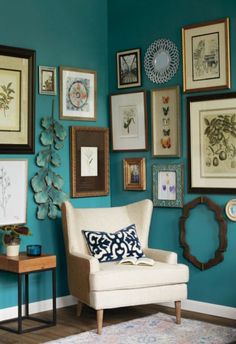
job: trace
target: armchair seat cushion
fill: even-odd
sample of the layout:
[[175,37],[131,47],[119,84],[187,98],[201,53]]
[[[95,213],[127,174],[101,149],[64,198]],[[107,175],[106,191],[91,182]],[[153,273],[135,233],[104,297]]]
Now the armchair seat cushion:
[[90,291],[100,291],[124,289],[132,289],[165,285],[179,284],[188,282],[189,276],[189,271],[187,266],[182,264],[170,264],[159,262],[155,262],[154,266],[120,265],[116,262],[111,262],[107,263],[99,263],[100,270],[90,275]]

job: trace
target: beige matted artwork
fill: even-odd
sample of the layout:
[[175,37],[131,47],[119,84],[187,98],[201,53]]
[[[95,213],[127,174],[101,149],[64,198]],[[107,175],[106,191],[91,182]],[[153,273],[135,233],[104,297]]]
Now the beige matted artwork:
[[152,114],[152,150],[153,156],[160,157],[179,157],[181,154],[180,131],[180,115],[179,86],[170,87],[152,90],[151,94]]
[[183,63],[183,88],[184,92],[190,92],[226,88],[230,88],[230,54],[229,31],[229,18],[225,18],[219,20],[198,24],[190,25],[182,28]]

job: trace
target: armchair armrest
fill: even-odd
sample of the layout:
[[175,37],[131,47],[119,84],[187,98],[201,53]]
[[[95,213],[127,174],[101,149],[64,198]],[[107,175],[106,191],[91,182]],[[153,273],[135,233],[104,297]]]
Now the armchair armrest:
[[144,248],[146,249],[143,249],[144,254],[149,258],[152,258],[153,260],[162,262],[170,264],[177,264],[177,254],[174,252],[157,249],[148,248]]
[[69,289],[71,294],[76,297],[83,302],[89,304],[89,294],[90,288],[89,279],[89,275],[96,272],[100,270],[99,261],[95,257],[85,254],[74,252],[68,253],[68,279]]

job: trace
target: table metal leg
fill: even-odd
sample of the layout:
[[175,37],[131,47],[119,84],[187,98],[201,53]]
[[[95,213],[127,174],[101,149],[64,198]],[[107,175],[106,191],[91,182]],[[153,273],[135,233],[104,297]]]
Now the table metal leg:
[[56,268],[53,268],[52,271],[52,290],[53,306],[53,324],[56,324]]
[[25,316],[28,317],[29,315],[29,276],[27,272],[25,275]]
[[22,333],[22,275],[20,274],[18,274],[18,333]]

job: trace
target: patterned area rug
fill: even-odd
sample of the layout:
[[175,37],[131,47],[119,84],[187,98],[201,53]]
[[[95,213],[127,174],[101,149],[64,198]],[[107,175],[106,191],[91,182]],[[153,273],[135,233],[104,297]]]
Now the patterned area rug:
[[95,331],[90,331],[53,341],[47,342],[47,344],[230,344],[236,343],[236,328],[225,327],[199,321],[191,320],[182,318],[181,325],[175,325],[175,317],[161,313],[129,321],[114,325],[108,326],[103,328],[102,335],[97,335]]

